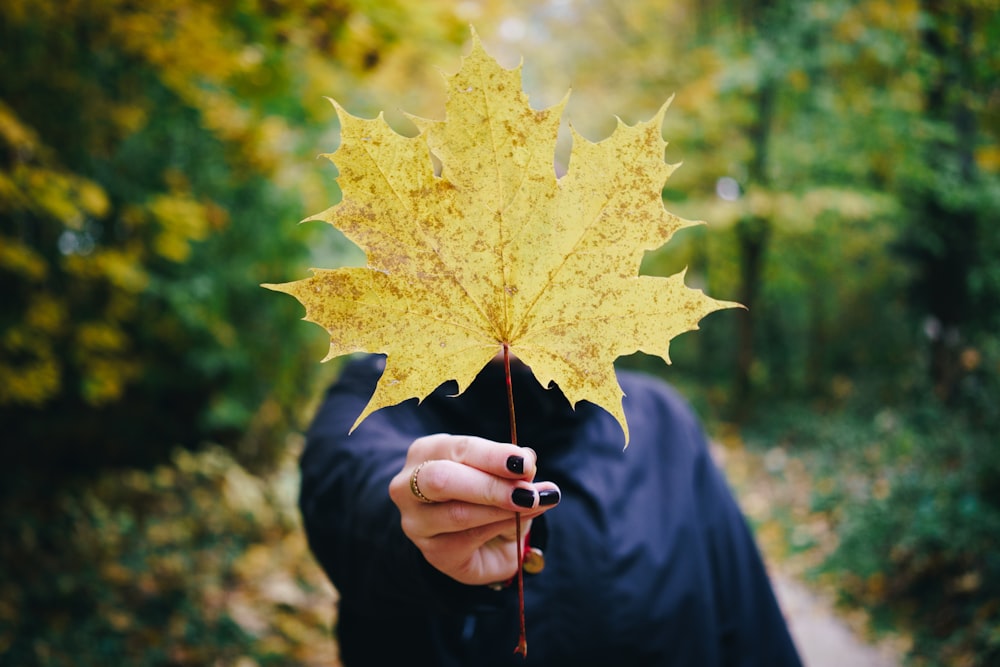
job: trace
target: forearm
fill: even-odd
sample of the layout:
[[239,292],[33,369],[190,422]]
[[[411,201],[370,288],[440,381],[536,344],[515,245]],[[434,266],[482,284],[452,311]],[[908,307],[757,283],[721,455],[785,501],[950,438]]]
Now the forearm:
[[708,551],[714,578],[720,632],[719,645],[725,650],[724,663],[748,667],[769,666],[793,667],[800,664],[772,590],[765,567],[752,534],[720,471],[715,467],[706,454],[702,460],[698,476],[705,491],[701,504]]

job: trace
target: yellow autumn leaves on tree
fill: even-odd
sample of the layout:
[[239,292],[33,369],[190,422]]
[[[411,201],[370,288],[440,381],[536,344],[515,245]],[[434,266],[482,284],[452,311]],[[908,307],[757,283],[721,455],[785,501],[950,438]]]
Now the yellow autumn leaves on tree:
[[[572,404],[585,399],[608,410],[628,433],[613,362],[617,357],[639,351],[667,359],[670,338],[694,328],[707,313],[739,305],[715,300],[683,284],[683,272],[668,278],[638,275],[643,253],[667,243],[675,231],[692,224],[664,210],[661,191],[676,165],[665,164],[661,124],[667,105],[650,121],[630,126],[620,123],[610,138],[596,144],[575,133],[568,172],[558,180],[552,163],[564,101],[546,110],[533,110],[521,88],[521,71],[501,68],[476,39],[459,72],[449,77],[445,121],[414,119],[421,133],[411,138],[395,133],[381,116],[372,120],[354,117],[334,102],[341,124],[341,146],[329,157],[338,168],[343,200],[312,219],[330,222],[367,253],[366,268],[317,269],[311,278],[267,287],[294,295],[306,308],[306,319],[322,325],[332,337],[328,358],[359,351],[387,354],[386,367],[373,396],[355,425],[375,410],[415,397],[422,399],[445,381],[456,380],[461,392],[505,346],[527,365],[542,386],[557,385]],[[436,174],[431,154],[441,162],[440,175]]]

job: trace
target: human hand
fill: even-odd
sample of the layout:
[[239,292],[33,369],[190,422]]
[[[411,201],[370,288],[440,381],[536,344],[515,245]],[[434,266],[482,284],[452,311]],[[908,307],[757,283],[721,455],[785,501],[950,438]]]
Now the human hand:
[[[389,495],[401,512],[403,531],[431,565],[459,582],[472,585],[488,584],[508,579],[516,573],[518,559],[513,512],[521,513],[523,539],[533,519],[559,503],[559,488],[551,482],[532,483],[536,470],[536,454],[530,449],[470,436],[437,434],[416,439],[409,448],[405,465],[389,484]],[[411,487],[415,469],[417,486]]]

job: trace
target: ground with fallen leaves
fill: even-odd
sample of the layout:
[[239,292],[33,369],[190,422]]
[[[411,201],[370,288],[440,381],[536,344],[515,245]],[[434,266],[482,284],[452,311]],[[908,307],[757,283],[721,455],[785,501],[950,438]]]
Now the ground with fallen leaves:
[[62,483],[54,494],[42,479],[9,479],[0,492],[0,526],[5,537],[0,544],[0,663],[13,665],[70,666],[125,664],[137,666],[200,665],[248,667],[268,665],[337,666],[336,647],[331,637],[335,593],[310,556],[295,507],[299,475],[294,461],[302,438],[290,440],[287,458],[266,478],[250,474],[219,447],[196,453],[178,451],[171,462],[149,471],[112,471],[95,479]]

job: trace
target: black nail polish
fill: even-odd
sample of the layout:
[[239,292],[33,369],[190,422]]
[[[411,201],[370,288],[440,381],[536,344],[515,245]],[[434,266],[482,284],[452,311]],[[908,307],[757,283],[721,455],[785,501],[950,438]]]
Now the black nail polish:
[[535,492],[531,490],[522,488],[516,488],[512,493],[512,502],[519,507],[530,508],[534,507]]
[[524,470],[524,456],[512,455],[506,459],[506,468],[511,472],[517,474],[523,474]]
[[539,491],[539,506],[548,506],[557,504],[560,500],[560,492],[554,489]]

